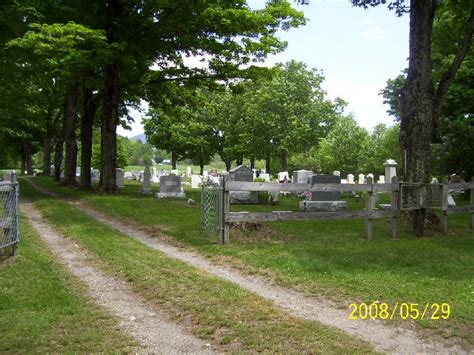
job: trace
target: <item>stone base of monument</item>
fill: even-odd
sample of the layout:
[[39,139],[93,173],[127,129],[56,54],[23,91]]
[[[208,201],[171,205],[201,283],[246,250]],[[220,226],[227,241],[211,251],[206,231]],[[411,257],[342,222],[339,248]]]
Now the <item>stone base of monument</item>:
[[311,201],[307,200],[305,201],[300,201],[299,208],[300,211],[309,212],[332,212],[344,210],[346,209],[347,205],[346,201]]
[[141,195],[151,195],[153,194],[151,188],[143,188],[141,189],[140,189],[138,193]]
[[171,192],[163,193],[159,192],[154,195],[158,198],[182,198],[182,199],[186,198],[186,196],[185,192]]
[[229,200],[230,204],[258,204],[259,200],[258,199],[258,193],[254,192],[246,191],[230,191],[229,194]]

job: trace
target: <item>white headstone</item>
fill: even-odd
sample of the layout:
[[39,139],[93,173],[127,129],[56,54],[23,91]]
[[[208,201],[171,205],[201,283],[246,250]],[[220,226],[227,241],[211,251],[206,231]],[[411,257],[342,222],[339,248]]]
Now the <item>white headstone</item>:
[[188,166],[186,172],[186,176],[188,177],[192,175],[192,168]]
[[202,182],[201,177],[198,175],[191,175],[191,188],[196,189],[194,188],[199,188]]
[[448,202],[448,206],[451,207],[455,207],[456,205],[456,203],[452,195],[450,194],[448,194],[447,198]]
[[209,176],[209,172],[205,170],[203,172],[203,176],[205,179]]
[[385,184],[385,177],[384,175],[380,175],[377,183],[381,184]]
[[288,171],[283,171],[285,172],[279,172],[278,175],[278,181],[282,182],[283,181],[289,181],[289,175]]
[[79,177],[81,174],[81,167],[76,167],[76,174],[75,172],[76,177]]
[[124,178],[130,180],[133,178],[132,172],[127,171],[127,172],[124,173]]
[[313,171],[305,170],[296,170],[298,171],[293,171],[293,183],[305,184],[309,183],[308,179],[313,175]]
[[178,170],[177,169],[173,169],[170,171],[170,175],[174,175],[178,176],[179,174]]
[[100,171],[97,169],[92,169],[91,174],[91,181],[94,182],[98,182],[100,179]]
[[265,182],[270,182],[270,175],[266,173],[261,173],[259,176],[259,178],[261,178],[265,180]]
[[385,180],[387,183],[391,183],[393,177],[397,176],[397,174],[396,170],[397,164],[393,159],[389,159],[384,163],[385,171]]
[[348,184],[353,184],[355,183],[354,179],[354,175],[352,174],[348,174],[347,176],[347,180]]
[[372,178],[372,182],[375,182],[374,175],[373,173],[369,173],[368,175],[367,173],[367,180],[369,177]]
[[358,184],[365,184],[365,175],[363,174],[359,174],[358,177]]
[[336,170],[336,171],[333,172],[333,175],[336,176],[341,176],[341,172]]

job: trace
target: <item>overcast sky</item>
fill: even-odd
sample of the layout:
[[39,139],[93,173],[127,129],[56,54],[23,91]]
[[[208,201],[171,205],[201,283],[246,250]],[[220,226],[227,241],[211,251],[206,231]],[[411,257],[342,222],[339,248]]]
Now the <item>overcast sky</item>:
[[[325,78],[323,87],[331,98],[340,97],[349,103],[348,111],[353,113],[360,125],[370,130],[378,123],[393,124],[393,118],[386,113],[387,108],[382,102],[382,97],[378,94],[385,86],[387,79],[396,77],[407,65],[409,24],[408,16],[398,17],[383,6],[366,10],[352,7],[349,0],[310,0],[310,5],[304,6],[293,5],[302,10],[309,20],[306,26],[286,32],[280,31],[280,37],[289,43],[286,51],[267,59],[266,64],[271,65],[293,59],[304,62],[310,67],[323,70]],[[143,132],[140,113],[132,112],[136,122],[132,124],[132,132],[119,128],[119,135],[133,136]],[[265,0],[252,0],[248,2],[253,9],[264,6]]]

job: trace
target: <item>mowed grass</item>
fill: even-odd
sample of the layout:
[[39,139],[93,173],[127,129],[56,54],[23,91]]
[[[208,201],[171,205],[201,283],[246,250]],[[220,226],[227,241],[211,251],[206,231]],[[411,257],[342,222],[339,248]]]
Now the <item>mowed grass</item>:
[[211,276],[148,247],[97,222],[77,209],[57,200],[41,198],[26,183],[22,188],[23,193],[37,200],[35,204],[53,225],[85,247],[97,256],[96,263],[111,274],[122,278],[130,282],[136,292],[142,295],[153,304],[169,313],[173,319],[183,324],[191,331],[201,338],[210,342],[216,351],[240,351],[297,353],[304,352],[370,352],[374,349],[364,341],[314,322],[301,320],[275,308],[270,302],[242,289],[236,285]]
[[25,219],[21,217],[21,241],[18,258],[5,258],[0,263],[0,353],[42,353],[106,352],[113,348],[124,353],[139,349],[135,341],[117,330],[116,320],[96,306],[84,295],[85,291],[78,281],[59,265],[39,239]]
[[[215,239],[203,233],[200,226],[200,205],[188,206],[185,201],[156,199],[138,196],[138,185],[127,185],[119,194],[112,196],[85,194],[76,190],[62,190],[71,195],[82,198],[100,210],[118,218],[136,222],[138,227],[145,226],[150,230],[164,231],[180,243],[194,248],[218,262],[230,264],[252,273],[260,273],[285,286],[293,287],[312,294],[326,296],[337,302],[342,307],[348,308],[349,303],[378,301],[393,304],[404,302],[424,304],[445,302],[451,305],[452,314],[449,320],[418,321],[423,327],[433,328],[446,337],[455,335],[466,339],[470,344],[474,344],[474,234],[469,228],[468,214],[449,215],[449,233],[445,235],[431,231],[426,238],[416,239],[405,226],[400,225],[399,240],[390,240],[390,223],[388,219],[376,220],[374,224],[374,238],[371,242],[364,239],[364,220],[309,221],[291,221],[268,223],[264,228],[256,230],[235,229],[231,231],[230,244],[223,246],[217,244]],[[266,210],[296,210],[298,202],[296,198],[282,198],[279,206],[246,206],[232,207],[233,210],[261,211]],[[200,202],[200,190],[187,191],[188,197]],[[49,179],[42,178],[37,181],[51,189],[58,190]],[[348,204],[350,209],[363,208],[364,200],[358,203],[351,199]]]

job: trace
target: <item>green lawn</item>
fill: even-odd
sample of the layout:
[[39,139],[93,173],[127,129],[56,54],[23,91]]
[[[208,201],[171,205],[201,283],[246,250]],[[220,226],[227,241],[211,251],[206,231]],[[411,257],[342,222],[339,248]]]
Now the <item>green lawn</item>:
[[21,217],[21,240],[18,258],[5,258],[0,263],[0,353],[34,353],[49,352],[62,353],[85,352],[106,352],[112,349],[125,352],[137,350],[135,341],[117,330],[116,321],[88,300],[80,283],[59,265],[39,239],[25,219]]
[[[452,309],[452,317],[447,321],[419,321],[423,327],[434,328],[444,336],[458,335],[474,345],[474,234],[468,227],[468,214],[451,215],[449,221],[450,232],[446,236],[433,231],[427,238],[415,239],[406,228],[400,227],[399,240],[395,241],[390,239],[389,219],[377,220],[374,224],[374,239],[369,242],[364,239],[364,221],[288,221],[271,223],[258,230],[231,230],[230,245],[220,246],[211,238],[200,231],[200,204],[190,207],[185,201],[159,200],[149,197],[142,197],[137,194],[138,186],[134,185],[126,186],[119,194],[112,196],[85,194],[77,190],[58,189],[49,179],[42,178],[35,180],[52,189],[65,191],[71,195],[85,199],[99,209],[114,216],[136,222],[138,226],[145,226],[149,230],[164,231],[178,242],[194,248],[218,262],[231,264],[248,271],[267,275],[280,284],[297,288],[309,293],[329,297],[344,307],[353,302],[374,301],[386,302],[393,305],[397,302],[413,302],[423,304],[427,302],[449,302]],[[298,200],[283,198],[280,206],[250,206],[237,208],[248,210],[296,210]],[[188,196],[200,202],[200,191],[188,191]],[[351,209],[361,208],[363,204],[350,201],[349,205]]]
[[315,322],[301,320],[273,307],[272,303],[242,289],[235,284],[218,279],[154,250],[95,221],[77,209],[57,200],[42,197],[26,184],[22,184],[22,193],[36,200],[35,204],[51,223],[97,256],[96,263],[112,275],[120,277],[130,282],[135,290],[156,306],[167,311],[172,318],[185,325],[191,331],[201,338],[210,342],[216,351],[295,352],[369,352],[374,350],[365,342],[339,331],[331,329]]

